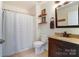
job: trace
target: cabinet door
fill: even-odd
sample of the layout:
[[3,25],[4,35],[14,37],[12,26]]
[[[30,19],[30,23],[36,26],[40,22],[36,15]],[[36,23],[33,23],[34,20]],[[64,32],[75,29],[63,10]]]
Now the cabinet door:
[[58,52],[61,52],[63,50],[59,48],[63,48],[61,46],[61,42],[51,38],[49,38],[49,48],[48,53],[49,57],[50,57],[63,56]]
[[76,57],[79,56],[79,45],[67,42],[63,41],[62,40],[63,48],[63,53],[65,53],[67,54],[62,56],[72,57]]
[[79,45],[67,42],[58,40],[57,39],[49,38],[49,49],[48,53],[49,57],[79,57]]
[[52,41],[49,37],[48,44],[49,44],[48,47],[49,47],[48,50],[48,56],[51,57],[52,57],[53,50]]

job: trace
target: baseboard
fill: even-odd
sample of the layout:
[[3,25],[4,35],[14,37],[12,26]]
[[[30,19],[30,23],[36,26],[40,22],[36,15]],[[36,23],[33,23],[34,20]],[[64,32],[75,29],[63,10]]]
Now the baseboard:
[[27,49],[23,49],[16,52],[17,53],[23,52],[23,51],[31,49],[32,48],[25,48]]

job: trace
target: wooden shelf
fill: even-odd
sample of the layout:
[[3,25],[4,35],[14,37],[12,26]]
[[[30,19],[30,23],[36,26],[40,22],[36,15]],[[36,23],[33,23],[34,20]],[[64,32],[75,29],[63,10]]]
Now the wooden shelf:
[[43,14],[39,15],[39,17],[43,17],[47,15],[48,14]]
[[46,24],[48,22],[40,22],[42,23],[37,23],[40,24]]
[[40,18],[41,22],[37,24],[46,24],[47,22],[46,21],[46,17],[47,13],[46,15],[46,9],[43,9],[42,11],[41,9],[41,13],[38,17],[42,18],[41,19]]

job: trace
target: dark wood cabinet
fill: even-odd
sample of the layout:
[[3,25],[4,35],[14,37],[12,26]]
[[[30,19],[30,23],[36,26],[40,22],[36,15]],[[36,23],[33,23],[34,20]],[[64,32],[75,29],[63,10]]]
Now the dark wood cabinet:
[[49,46],[48,51],[48,56],[51,57],[79,57],[79,45],[68,42],[63,41],[56,39],[52,38],[48,38],[48,48]]

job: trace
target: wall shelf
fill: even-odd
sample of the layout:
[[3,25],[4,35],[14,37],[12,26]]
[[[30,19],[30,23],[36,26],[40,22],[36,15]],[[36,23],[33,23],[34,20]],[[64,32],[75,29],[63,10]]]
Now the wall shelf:
[[41,14],[37,17],[39,17],[41,22],[38,24],[46,24],[47,22],[46,21],[46,17],[47,13],[46,15],[46,9],[42,9],[44,10],[41,10]]
[[42,14],[37,17],[44,17],[48,14]]
[[42,23],[37,23],[40,24],[47,24],[47,22],[40,22]]

